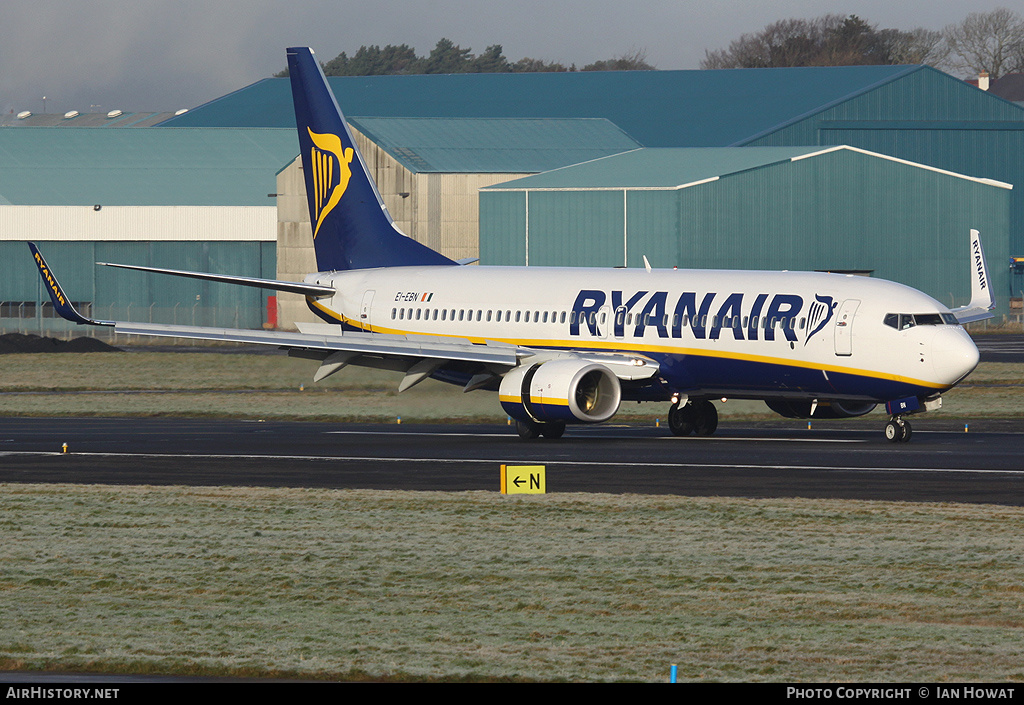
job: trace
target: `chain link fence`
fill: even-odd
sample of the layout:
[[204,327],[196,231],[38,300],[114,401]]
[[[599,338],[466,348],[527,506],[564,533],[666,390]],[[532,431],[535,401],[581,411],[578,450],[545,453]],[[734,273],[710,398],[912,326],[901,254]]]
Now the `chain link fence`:
[[[76,309],[84,316],[98,320],[125,321],[228,328],[263,329],[266,318],[266,308],[247,306],[222,307],[180,304],[170,307],[151,305],[95,306],[89,302],[72,302]],[[104,326],[79,325],[62,319],[56,312],[50,302],[39,304],[35,302],[0,302],[0,335],[12,333],[31,334],[66,340],[86,336],[112,343],[114,336],[112,328]],[[133,337],[141,341],[153,342],[154,337]],[[177,339],[163,338],[163,344],[173,344]],[[119,343],[126,343],[126,336],[116,336]],[[193,346],[196,341],[179,341]]]

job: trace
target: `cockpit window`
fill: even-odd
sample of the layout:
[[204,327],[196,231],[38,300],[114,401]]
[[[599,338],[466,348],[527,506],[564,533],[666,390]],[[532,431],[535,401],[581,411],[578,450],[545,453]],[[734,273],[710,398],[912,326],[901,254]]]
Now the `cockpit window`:
[[899,314],[895,313],[887,313],[883,319],[884,324],[898,330],[906,330],[917,325],[959,325],[956,316],[950,313]]

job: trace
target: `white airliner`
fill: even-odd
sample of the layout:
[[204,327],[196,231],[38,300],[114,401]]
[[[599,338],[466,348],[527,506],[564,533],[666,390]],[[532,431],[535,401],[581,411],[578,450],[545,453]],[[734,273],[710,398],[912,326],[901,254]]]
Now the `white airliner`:
[[407,237],[395,228],[318,64],[307,47],[287,51],[318,269],[301,283],[123,265],[112,266],[304,294],[309,307],[325,323],[299,324],[299,333],[194,327],[92,320],[78,314],[33,244],[29,244],[56,309],[65,318],[83,324],[113,326],[116,333],[256,343],[283,347],[292,355],[321,361],[314,382],[352,364],[404,372],[400,392],[429,377],[475,389],[498,391],[501,404],[524,438],[559,438],[569,423],[600,423],[613,417],[624,400],[670,402],[669,426],[676,435],[711,435],[717,427],[716,398],[760,399],[783,417],[836,418],[860,416],[885,403],[890,418],[884,433],[894,443],[910,439],[906,416],[939,407],[941,394],[963,380],[978,364],[979,352],[961,324],[990,317],[994,303],[977,230],[970,233],[972,302],[952,311],[924,293],[894,282],[839,274],[787,272],[463,266]]

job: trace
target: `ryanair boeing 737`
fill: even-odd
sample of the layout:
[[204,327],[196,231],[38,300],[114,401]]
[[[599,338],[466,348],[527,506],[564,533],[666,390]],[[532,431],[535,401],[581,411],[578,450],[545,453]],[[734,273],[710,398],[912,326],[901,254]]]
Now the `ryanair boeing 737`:
[[963,380],[978,364],[980,354],[961,324],[990,317],[994,303],[978,234],[971,230],[972,302],[952,311],[924,293],[894,282],[838,274],[787,272],[462,266],[399,232],[386,209],[311,49],[291,48],[287,53],[318,270],[299,283],[116,264],[112,266],[297,293],[324,323],[298,325],[298,333],[89,320],[75,310],[35,246],[29,245],[59,315],[81,324],[112,326],[116,333],[256,343],[283,347],[292,355],[319,361],[315,382],[351,364],[404,372],[400,392],[430,376],[471,390],[494,390],[523,438],[560,437],[569,423],[600,423],[613,417],[624,400],[670,402],[669,425],[675,435],[711,435],[717,427],[716,398],[760,399],[782,416],[801,418],[856,418],[883,403],[890,417],[884,431],[891,442],[907,441],[911,432],[906,416],[939,407],[941,394]]

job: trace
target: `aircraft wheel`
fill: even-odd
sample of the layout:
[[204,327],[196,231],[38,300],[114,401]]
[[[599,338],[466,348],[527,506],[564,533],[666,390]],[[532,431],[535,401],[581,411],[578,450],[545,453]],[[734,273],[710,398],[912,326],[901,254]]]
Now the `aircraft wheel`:
[[714,404],[708,400],[703,400],[697,404],[697,421],[695,427],[696,434],[702,436],[710,436],[714,434],[717,428],[718,422],[717,410]]
[[911,425],[901,419],[893,419],[886,424],[885,433],[886,439],[893,443],[908,442],[912,433]]
[[670,408],[668,418],[670,430],[675,436],[688,436],[694,431],[696,424],[696,415],[694,411],[695,407],[691,404],[687,404],[683,406],[674,405]]
[[531,421],[524,421],[516,420],[516,426],[517,432],[520,437],[527,440],[539,438],[542,428],[541,424]]
[[557,439],[563,436],[566,429],[566,424],[562,422],[545,422],[542,426],[540,432],[546,439]]

